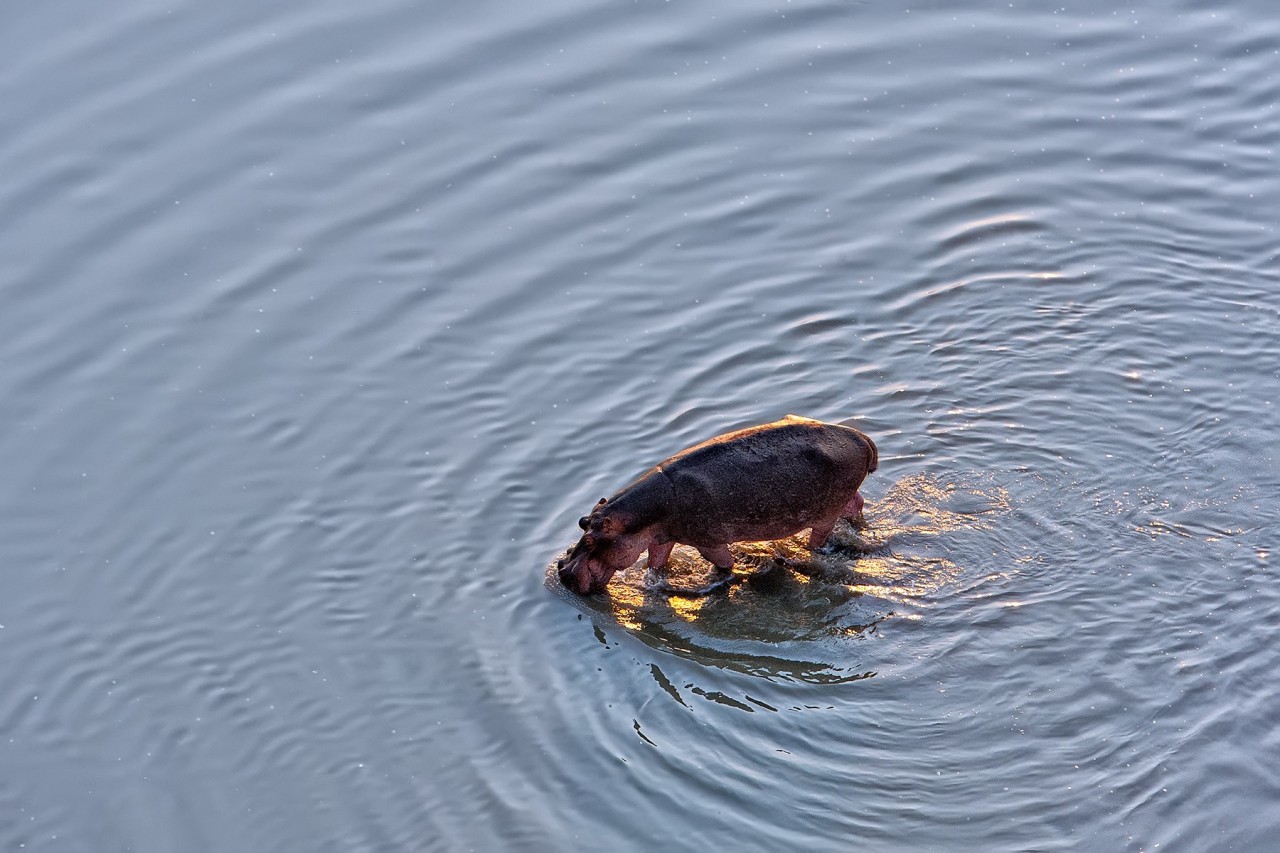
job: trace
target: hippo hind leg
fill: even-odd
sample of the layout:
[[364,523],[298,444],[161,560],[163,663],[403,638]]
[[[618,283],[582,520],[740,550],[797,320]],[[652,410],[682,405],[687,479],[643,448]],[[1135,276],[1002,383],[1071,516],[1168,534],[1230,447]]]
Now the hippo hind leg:
[[809,540],[810,551],[820,551],[825,553],[830,551],[829,540],[838,521],[844,519],[855,525],[862,526],[865,521],[863,514],[864,500],[857,490],[841,509],[837,518],[832,519],[828,522],[824,521],[816,522],[811,528]]
[[811,528],[809,539],[809,549],[816,551],[824,548],[835,526],[836,520],[834,518],[829,522],[816,522]]
[[863,510],[865,502],[863,497],[859,491],[855,490],[854,494],[842,509],[840,513],[841,517],[851,522],[856,523],[863,520]]
[[828,522],[824,521],[815,522],[811,529],[809,541],[810,550],[819,550],[825,548],[838,520],[842,518],[856,525],[863,521],[863,509],[865,501],[856,489],[852,496],[841,509],[837,518],[832,519]]

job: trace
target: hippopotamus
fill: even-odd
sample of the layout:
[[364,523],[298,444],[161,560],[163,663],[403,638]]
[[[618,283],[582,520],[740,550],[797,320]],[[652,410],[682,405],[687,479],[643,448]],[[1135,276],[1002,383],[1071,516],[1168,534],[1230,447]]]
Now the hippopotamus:
[[865,500],[858,491],[866,476],[877,469],[878,449],[870,437],[851,427],[790,415],[781,420],[724,434],[695,445],[663,461],[609,498],[601,498],[588,515],[578,520],[583,536],[557,563],[559,579],[568,588],[582,595],[603,591],[615,573],[632,565],[647,550],[650,572],[660,578],[675,544],[691,545],[714,566],[719,581],[706,589],[722,586],[731,578],[734,560],[729,543],[781,539],[810,527],[809,548],[823,548],[838,519],[860,520]]

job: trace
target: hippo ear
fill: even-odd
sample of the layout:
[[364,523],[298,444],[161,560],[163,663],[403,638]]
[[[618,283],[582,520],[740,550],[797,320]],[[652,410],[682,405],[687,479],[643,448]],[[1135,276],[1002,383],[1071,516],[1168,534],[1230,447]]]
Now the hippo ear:
[[607,499],[603,497],[598,500],[597,505],[597,506],[605,504],[607,501]]

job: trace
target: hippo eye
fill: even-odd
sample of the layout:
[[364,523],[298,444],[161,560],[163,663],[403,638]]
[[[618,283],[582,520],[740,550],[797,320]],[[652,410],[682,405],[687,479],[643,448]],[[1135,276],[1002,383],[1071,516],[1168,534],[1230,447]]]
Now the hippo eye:
[[578,520],[578,525],[581,529],[586,530],[589,522],[588,517],[584,516]]

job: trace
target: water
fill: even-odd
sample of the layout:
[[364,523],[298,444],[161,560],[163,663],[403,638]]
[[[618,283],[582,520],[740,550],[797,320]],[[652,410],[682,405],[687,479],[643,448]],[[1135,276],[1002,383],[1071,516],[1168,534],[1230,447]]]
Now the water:
[[[0,270],[0,846],[7,850],[383,850],[796,849],[1259,850],[1280,847],[1280,706],[1275,518],[1280,296],[1280,24],[1266,4],[1002,5],[481,3],[447,8],[398,4],[156,4],[106,7],[79,2],[11,7],[0,27]],[[703,601],[646,597],[628,572],[605,598],[582,601],[547,583],[546,567],[574,537],[578,515],[647,466],[701,438],[789,413],[856,422],[879,442],[883,464],[865,485],[870,525],[834,556]]]

